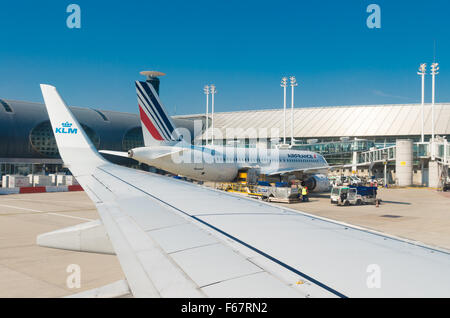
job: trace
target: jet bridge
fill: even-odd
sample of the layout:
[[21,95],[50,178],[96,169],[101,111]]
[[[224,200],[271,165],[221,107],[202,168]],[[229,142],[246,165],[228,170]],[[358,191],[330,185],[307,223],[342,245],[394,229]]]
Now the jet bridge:
[[395,161],[396,159],[396,146],[389,146],[391,147],[373,149],[368,151],[362,152],[359,154],[358,159],[357,165],[369,165],[373,163],[381,163],[387,161]]
[[[414,160],[425,159],[438,161],[442,164],[448,166],[450,163],[450,143],[445,139],[434,142],[434,150],[433,147],[432,142],[423,142],[413,143],[413,154]],[[381,148],[373,148],[368,151],[360,152],[357,157],[357,161],[356,165],[360,166],[365,165],[369,165],[373,163],[379,163],[396,161],[397,149],[397,145],[392,146]]]
[[[382,148],[373,148],[369,150],[354,154],[352,166],[354,171],[357,167],[368,166],[370,172],[375,164],[384,164],[384,177],[386,181],[386,170],[388,165],[395,163],[396,179],[396,184],[403,186],[413,185],[412,177],[414,166],[419,167],[423,175],[426,169],[428,170],[426,183],[423,179],[421,184],[427,184],[431,187],[437,188],[441,187],[442,181],[448,177],[448,171],[450,164],[450,143],[444,138],[439,137],[433,142],[420,142],[414,143],[410,140],[397,140],[396,145]],[[428,164],[428,168],[424,167]]]

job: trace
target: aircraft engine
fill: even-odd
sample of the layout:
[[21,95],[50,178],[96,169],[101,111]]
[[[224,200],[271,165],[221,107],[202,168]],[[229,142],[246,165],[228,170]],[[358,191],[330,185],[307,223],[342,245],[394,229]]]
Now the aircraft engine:
[[320,174],[316,174],[311,176],[302,183],[303,185],[308,187],[309,192],[326,192],[330,190],[330,184],[329,180],[326,175]]

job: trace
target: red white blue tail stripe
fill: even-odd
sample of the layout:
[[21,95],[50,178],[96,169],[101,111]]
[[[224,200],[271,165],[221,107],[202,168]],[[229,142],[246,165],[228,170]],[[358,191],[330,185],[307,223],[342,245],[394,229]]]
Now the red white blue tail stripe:
[[157,93],[150,83],[144,82],[136,81],[136,89],[139,107],[140,116],[142,123],[144,134],[144,139],[146,139],[145,129],[151,136],[151,138],[158,142],[168,141],[172,141],[177,139],[175,135],[175,127],[161,102]]

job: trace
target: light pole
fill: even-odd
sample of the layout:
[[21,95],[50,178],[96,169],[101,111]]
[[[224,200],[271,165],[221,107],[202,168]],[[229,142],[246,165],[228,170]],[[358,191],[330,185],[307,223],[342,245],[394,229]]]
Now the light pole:
[[294,142],[294,87],[298,86],[295,76],[290,76],[291,95],[291,146],[293,146]]
[[288,81],[287,77],[283,77],[281,81],[281,82],[280,86],[283,87],[284,91],[284,126],[283,137],[284,135],[283,141],[284,139],[283,144],[286,144],[286,95],[287,79]]
[[205,85],[204,88],[204,92],[206,96],[206,140],[205,145],[209,144],[208,143],[209,138],[208,137],[209,119],[208,120],[209,112],[209,96],[210,90],[208,85]]
[[435,104],[435,76],[440,73],[438,72],[439,68],[438,63],[434,63],[431,65],[432,85],[432,145],[432,160],[436,159],[435,158],[435,148],[434,144],[435,140],[435,110],[434,112]]
[[214,143],[214,97],[217,92],[216,88],[214,84],[211,84],[210,87],[210,92],[212,96],[211,115],[212,113],[212,126],[211,141],[212,146]]
[[421,106],[422,104],[421,111],[421,141],[423,144],[424,140],[424,111],[425,91],[425,84],[426,66],[427,66],[426,63],[422,63],[419,68],[419,72],[417,74],[421,76],[422,82],[422,93]]

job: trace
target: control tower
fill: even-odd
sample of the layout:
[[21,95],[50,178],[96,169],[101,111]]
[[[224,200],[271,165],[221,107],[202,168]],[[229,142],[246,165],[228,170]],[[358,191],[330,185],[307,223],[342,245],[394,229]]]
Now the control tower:
[[161,72],[155,71],[143,71],[139,73],[147,77],[147,79],[146,81],[152,85],[159,96],[159,89],[160,81],[158,77],[165,76],[166,74]]

